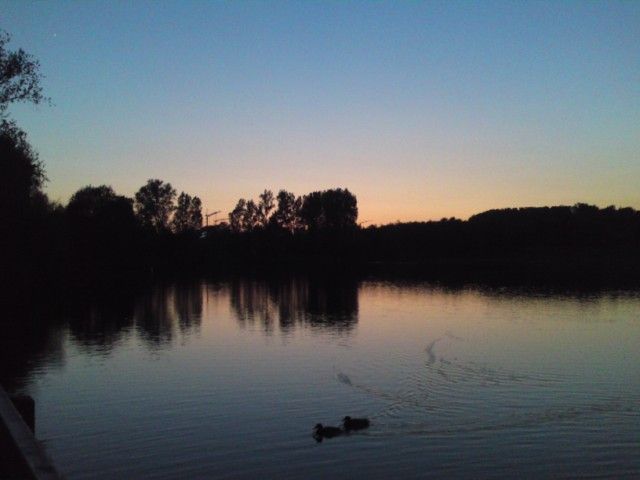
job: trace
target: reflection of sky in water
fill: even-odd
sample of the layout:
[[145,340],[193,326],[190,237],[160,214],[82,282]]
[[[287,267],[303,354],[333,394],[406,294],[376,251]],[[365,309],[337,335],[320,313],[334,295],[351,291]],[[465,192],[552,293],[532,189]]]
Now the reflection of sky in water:
[[[63,472],[74,478],[154,477],[161,474],[170,477],[324,477],[339,470],[339,477],[505,476],[517,470],[527,477],[600,474],[611,476],[638,474],[637,435],[640,430],[640,339],[639,296],[632,294],[557,295],[511,291],[447,289],[420,284],[394,284],[299,277],[276,282],[240,279],[224,282],[159,288],[127,300],[83,309],[50,326],[50,332],[29,349],[31,370],[22,373],[38,405],[38,432]],[[335,424],[346,414],[371,417],[372,426],[368,431],[315,445],[309,434],[314,423]]]

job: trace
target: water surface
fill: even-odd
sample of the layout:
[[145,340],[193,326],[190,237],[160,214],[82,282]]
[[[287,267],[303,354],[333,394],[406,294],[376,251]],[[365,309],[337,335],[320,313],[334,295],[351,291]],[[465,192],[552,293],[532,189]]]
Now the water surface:
[[[29,392],[37,402],[37,432],[62,473],[71,479],[90,478],[445,478],[640,477],[640,296],[634,292],[560,293],[474,287],[453,289],[426,284],[334,279],[289,278],[277,281],[237,280],[157,287],[145,293],[77,309],[44,326],[25,321],[22,328],[5,326],[4,345],[14,345],[1,373],[8,388]],[[372,426],[366,431],[316,443],[310,433],[315,423],[336,424],[346,415],[370,417]]]

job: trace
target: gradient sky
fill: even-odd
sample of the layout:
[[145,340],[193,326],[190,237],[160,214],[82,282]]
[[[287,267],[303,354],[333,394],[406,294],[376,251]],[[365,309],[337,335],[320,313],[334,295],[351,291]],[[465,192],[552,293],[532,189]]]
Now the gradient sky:
[[582,203],[640,207],[640,2],[449,2],[186,2],[33,2],[4,0],[0,13],[0,27],[14,36],[10,48],[23,48],[41,60],[45,91],[53,99],[53,106],[18,105],[10,109],[45,163],[49,179],[47,190],[51,198],[65,203],[75,190],[88,184],[110,184],[120,194],[131,195],[149,178],[159,178],[203,199],[206,209],[230,211],[239,197],[254,198],[265,188],[290,190],[298,194],[331,187],[347,187],[359,197],[360,220],[375,223],[467,216],[491,208]]

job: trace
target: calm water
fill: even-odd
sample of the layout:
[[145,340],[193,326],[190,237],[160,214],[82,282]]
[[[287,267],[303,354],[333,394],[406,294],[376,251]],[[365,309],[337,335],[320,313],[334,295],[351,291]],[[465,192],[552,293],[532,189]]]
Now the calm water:
[[[139,296],[79,309],[47,327],[3,327],[5,351],[15,350],[2,369],[5,385],[34,395],[37,406],[37,431],[60,470],[69,478],[451,478],[640,477],[640,295],[627,292],[588,294],[549,294],[508,290],[444,289],[429,284],[295,279],[277,282],[255,281],[210,282],[158,288]],[[370,417],[373,426],[364,432],[316,443],[310,433],[315,423],[336,424],[346,414]]]

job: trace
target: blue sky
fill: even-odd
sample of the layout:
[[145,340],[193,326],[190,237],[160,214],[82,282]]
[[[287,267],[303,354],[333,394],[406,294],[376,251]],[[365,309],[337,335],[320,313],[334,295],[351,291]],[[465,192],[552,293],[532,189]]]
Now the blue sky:
[[263,188],[291,190],[299,194],[322,188],[347,187],[359,197],[360,219],[377,223],[469,215],[485,209],[513,206],[586,203],[640,206],[640,2],[43,2],[9,1],[3,4],[0,27],[13,35],[12,48],[22,47],[40,60],[52,106],[18,105],[11,110],[44,160],[50,180],[46,189],[52,198],[65,202],[73,191],[87,184],[109,184],[122,194],[131,195],[150,177],[168,180],[178,189],[200,196],[208,209],[230,211],[239,197],[255,197]]

